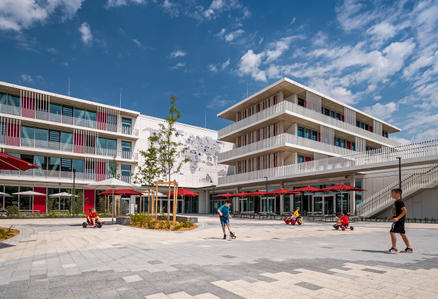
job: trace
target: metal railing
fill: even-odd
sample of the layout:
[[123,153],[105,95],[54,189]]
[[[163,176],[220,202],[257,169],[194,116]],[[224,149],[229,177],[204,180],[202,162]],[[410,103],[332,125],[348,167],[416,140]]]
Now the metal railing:
[[[359,215],[365,217],[371,216],[385,208],[391,205],[394,201],[391,196],[391,190],[399,187],[399,181],[398,180],[366,198],[363,201],[357,208]],[[406,197],[415,192],[425,187],[438,184],[438,165],[434,165],[433,167],[429,167],[425,169],[419,170],[409,175],[402,180],[403,193],[403,197]]]
[[317,151],[317,150],[322,151],[336,155],[348,155],[356,152],[355,151],[329,144],[287,133],[284,133],[279,135],[268,138],[243,146],[230,150],[225,152],[219,153],[218,159],[219,163],[242,156],[247,156],[257,152],[268,150],[277,147],[284,146],[289,143],[291,146],[295,145],[301,147],[305,147],[310,148]]
[[[36,178],[55,179],[73,179],[73,171],[48,170],[36,169],[31,169],[26,171],[0,170],[0,176],[10,176],[26,178],[32,177]],[[81,181],[98,181],[106,179],[112,176],[109,174],[101,174],[82,172],[76,172],[76,180]]]
[[257,122],[267,119],[273,118],[279,115],[290,112],[298,117],[315,120],[334,127],[342,129],[350,133],[354,133],[362,137],[368,138],[375,141],[392,146],[397,146],[401,144],[396,141],[358,127],[349,123],[330,117],[313,110],[303,107],[291,102],[283,101],[279,103],[252,115],[251,116],[236,122],[218,131],[218,140],[232,133],[234,133],[244,129],[252,125]]
[[75,125],[94,129],[103,127],[105,131],[116,132],[121,133],[127,135],[131,135],[138,136],[138,130],[134,130],[131,128],[125,126],[123,127],[116,124],[104,123],[100,123],[94,120],[90,120],[86,119],[78,118],[72,116],[68,116],[56,113],[52,113],[48,111],[44,111],[35,109],[36,110],[4,104],[0,104],[0,113],[2,113],[26,117],[55,122],[66,124]]
[[125,159],[136,159],[138,156],[131,151],[118,151],[114,149],[101,148],[88,146],[78,145],[74,145],[70,143],[65,143],[50,141],[34,139],[15,137],[0,135],[0,144],[4,144],[18,146],[40,149],[48,149],[68,152],[72,152],[82,154],[89,154],[102,156],[115,157],[119,157]]
[[334,157],[296,164],[287,165],[278,167],[243,173],[219,177],[219,185],[233,184],[242,182],[263,180],[264,177],[268,177],[271,179],[282,178],[307,174],[314,172],[331,172],[344,171],[349,168],[365,166],[378,165],[384,163],[396,161],[396,157],[400,157],[404,160],[419,158],[427,159],[428,158],[436,158],[438,155],[438,140],[431,140],[422,142],[409,144],[391,148],[387,147],[365,152],[360,152],[350,155],[339,157]]

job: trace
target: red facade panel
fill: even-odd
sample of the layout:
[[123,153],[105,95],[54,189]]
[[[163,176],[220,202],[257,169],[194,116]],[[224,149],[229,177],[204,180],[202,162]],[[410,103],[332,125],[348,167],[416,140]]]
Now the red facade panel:
[[[47,195],[41,196],[43,195],[36,196],[35,194],[33,204],[33,210],[41,211],[39,212],[41,213],[46,213],[46,203]],[[34,187],[34,191],[37,192],[41,193],[46,194],[47,190],[46,188],[42,187]]]
[[88,213],[89,210],[93,208],[95,208],[95,191],[93,190],[88,190],[84,189],[84,213]]

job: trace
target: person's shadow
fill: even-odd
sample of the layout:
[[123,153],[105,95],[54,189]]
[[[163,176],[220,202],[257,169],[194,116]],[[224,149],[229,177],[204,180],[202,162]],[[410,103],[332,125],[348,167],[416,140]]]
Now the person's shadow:
[[362,252],[373,253],[381,253],[385,254],[386,252],[387,251],[381,250],[374,250],[360,249],[362,250],[356,249],[351,250],[354,251]]

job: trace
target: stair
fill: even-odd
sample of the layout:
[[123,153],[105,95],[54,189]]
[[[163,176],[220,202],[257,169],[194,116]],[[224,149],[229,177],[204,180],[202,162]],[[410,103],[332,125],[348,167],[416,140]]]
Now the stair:
[[[410,196],[422,189],[435,187],[438,183],[438,165],[434,165],[434,166],[421,169],[412,174],[409,175],[402,180],[403,198],[407,199]],[[393,204],[393,200],[391,196],[391,190],[399,187],[399,183],[398,180],[381,190],[371,195],[365,199],[358,208],[359,215],[363,217],[370,217],[380,212],[389,207]]]

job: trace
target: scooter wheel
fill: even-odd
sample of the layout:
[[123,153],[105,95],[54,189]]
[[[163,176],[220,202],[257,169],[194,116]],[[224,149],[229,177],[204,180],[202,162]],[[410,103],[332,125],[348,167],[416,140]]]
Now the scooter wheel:
[[350,230],[354,230],[354,227],[352,226],[351,225]]
[[345,231],[345,227],[342,227],[342,231]]
[[87,228],[88,224],[85,222],[83,222],[82,225],[83,228]]
[[96,226],[97,228],[101,228],[102,227],[102,223],[98,222],[96,222]]

